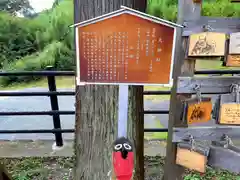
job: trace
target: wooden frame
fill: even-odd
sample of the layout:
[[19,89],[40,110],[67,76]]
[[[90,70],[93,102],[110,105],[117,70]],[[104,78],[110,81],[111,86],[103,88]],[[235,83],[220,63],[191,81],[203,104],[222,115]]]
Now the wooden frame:
[[177,93],[182,94],[186,93],[190,94],[194,94],[197,92],[194,90],[196,86],[200,86],[200,92],[204,94],[219,94],[230,93],[231,91],[230,86],[235,83],[239,84],[240,82],[240,77],[235,76],[231,77],[225,77],[227,76],[222,77],[221,76],[217,77],[179,77],[178,82],[178,84]]
[[[195,64],[195,59],[198,57],[207,57],[212,60],[214,56],[221,56],[227,66],[233,66],[238,67],[238,62],[232,60],[226,59],[226,56],[229,52],[229,44],[228,35],[225,35],[225,39],[221,42],[223,48],[221,49],[220,53],[198,54],[191,57],[191,49],[194,47],[191,44],[191,38],[196,34],[212,34],[216,33],[225,34],[229,34],[239,32],[240,18],[211,17],[201,16],[201,5],[198,4],[191,0],[179,0],[178,7],[179,11],[178,18],[178,23],[184,25],[183,31],[182,33],[183,39],[189,39],[189,44],[183,41],[184,46],[184,50],[179,52],[179,60],[182,61],[183,56],[185,60],[183,64],[177,62],[175,66],[179,66],[177,70],[178,77],[174,79],[174,85],[172,89],[172,93],[170,107],[171,115],[169,117],[169,129],[166,168],[165,171],[164,180],[175,179],[181,179],[179,174],[183,174],[183,170],[175,165],[172,160],[178,160],[176,156],[177,152],[176,144],[182,142],[187,136],[192,135],[197,140],[212,140],[216,141],[221,139],[221,137],[225,134],[234,139],[236,138],[240,138],[240,127],[236,126],[220,125],[215,124],[211,126],[194,127],[187,127],[186,122],[181,117],[183,113],[176,110],[179,105],[179,98],[182,102],[187,97],[196,93],[195,88],[199,85],[201,94],[225,94],[231,92],[230,86],[234,83],[236,84],[240,84],[240,76],[230,77],[223,76],[215,77],[193,77],[193,73]],[[231,153],[229,149],[224,149],[224,156],[227,157],[227,153]],[[214,118],[218,118],[218,113],[215,112]],[[181,68],[181,77],[179,77],[179,70]],[[238,158],[237,153],[232,156]],[[213,150],[216,147],[210,146]],[[230,169],[233,173],[234,169]],[[215,119],[211,120],[215,122]],[[216,104],[213,109],[217,106]]]

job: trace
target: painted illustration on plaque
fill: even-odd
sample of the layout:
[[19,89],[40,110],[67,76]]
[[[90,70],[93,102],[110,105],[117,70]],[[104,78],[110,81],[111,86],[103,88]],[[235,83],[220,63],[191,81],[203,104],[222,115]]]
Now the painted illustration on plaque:
[[195,44],[193,49],[192,50],[191,55],[206,54],[214,53],[216,50],[216,45],[215,41],[209,42],[207,41],[207,37],[205,36],[199,36],[197,42]]
[[188,103],[187,112],[187,123],[190,124],[196,123],[207,122],[211,120],[211,117],[212,105],[211,101],[205,100],[207,101],[195,102]]
[[225,50],[225,45],[226,35],[222,33],[205,32],[207,33],[203,33],[195,34],[191,35],[189,39],[189,49],[188,56],[224,56]]

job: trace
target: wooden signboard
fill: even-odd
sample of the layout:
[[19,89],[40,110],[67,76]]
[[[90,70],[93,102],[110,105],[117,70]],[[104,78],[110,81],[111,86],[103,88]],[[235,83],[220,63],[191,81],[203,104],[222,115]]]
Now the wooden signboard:
[[233,124],[240,125],[240,104],[234,103],[227,103],[225,104],[221,104],[220,113],[219,123],[222,124]]
[[236,33],[234,33],[230,34],[229,50],[229,54],[240,54],[240,32]]
[[208,32],[203,32],[205,33],[191,34],[189,40],[189,45],[188,56],[224,56],[225,52],[225,46],[226,36],[224,33]]
[[105,15],[95,20],[83,22],[76,26],[77,36],[76,40],[77,46],[77,62],[78,82],[89,84],[120,84],[122,83],[132,85],[157,84],[170,84],[172,77],[173,57],[174,53],[176,30],[177,25],[173,23],[167,22],[158,18],[150,17],[146,14],[127,8]]
[[199,123],[203,122],[207,122],[211,120],[212,104],[211,99],[209,98],[205,98],[204,100],[203,98],[201,102],[197,102],[197,101],[193,99],[192,101],[191,99],[187,101],[187,115],[186,113],[187,124]]
[[228,55],[227,57],[226,66],[231,67],[240,67],[240,55]]

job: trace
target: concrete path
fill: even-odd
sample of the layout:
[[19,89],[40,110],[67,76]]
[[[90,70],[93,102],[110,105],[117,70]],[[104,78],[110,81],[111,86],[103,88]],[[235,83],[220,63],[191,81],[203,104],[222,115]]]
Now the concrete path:
[[[61,148],[56,149],[54,145],[53,146],[54,142],[53,140],[41,140],[33,141],[25,140],[22,140],[18,141],[1,141],[0,144],[0,157],[29,157],[60,156],[64,156],[69,157],[74,155],[74,141],[72,140],[68,140],[64,142],[64,146]],[[165,142],[157,141],[145,141],[144,146],[144,154],[148,156],[165,156],[166,154],[166,144]]]

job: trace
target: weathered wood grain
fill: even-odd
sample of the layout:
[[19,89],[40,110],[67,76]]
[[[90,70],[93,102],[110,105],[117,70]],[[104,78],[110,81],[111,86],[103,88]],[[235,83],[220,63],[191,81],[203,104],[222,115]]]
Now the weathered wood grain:
[[226,93],[230,93],[230,88],[232,84],[240,84],[240,78],[236,76],[232,77],[179,77],[178,82],[178,86],[177,93],[181,94],[188,93],[192,93],[192,94],[196,93],[195,87],[200,85],[200,89],[201,93],[209,94],[213,94],[220,93],[218,94]]
[[[173,85],[171,93],[170,109],[168,129],[167,149],[166,156],[166,160],[164,170],[164,175],[163,180],[182,180],[183,178],[184,168],[176,164],[177,143],[172,143],[172,139],[173,129],[174,126],[187,126],[186,123],[182,122],[180,118],[181,112],[181,108],[178,107],[181,105],[181,99],[189,98],[192,95],[186,94],[183,96],[177,95],[176,90],[177,92],[177,83],[179,75],[186,76],[193,76],[195,69],[195,60],[188,60],[184,61],[185,57],[186,45],[187,39],[182,37],[182,29],[178,29],[177,32],[176,45],[176,49],[174,61],[173,76]],[[183,24],[184,20],[196,20],[200,18],[201,14],[201,3],[195,3],[191,0],[178,0],[178,17],[177,24]]]
[[13,179],[7,171],[6,168],[3,164],[0,164],[0,180],[13,180]]
[[240,138],[240,127],[238,126],[216,126],[218,125],[210,127],[205,126],[197,127],[179,128],[174,128],[173,141],[174,142],[181,142],[183,138],[184,139],[190,135],[191,135],[197,140],[207,140],[216,141],[221,139],[221,138],[224,134],[228,135],[231,139],[236,139]]
[[192,150],[196,152],[205,156],[208,156],[209,154],[209,150],[210,150],[209,146],[206,146],[206,144],[196,143],[194,143],[194,145],[189,144],[191,143],[184,142],[180,142],[179,144],[178,142],[178,147],[184,149]]
[[226,148],[219,146],[212,145],[210,148],[209,157],[208,155],[208,160],[207,164],[212,167],[214,168],[218,168],[222,169],[227,170],[234,173],[240,173],[240,149],[236,147],[233,148],[236,150],[231,150],[230,148]]
[[189,36],[189,35],[198,33],[206,31],[206,29],[211,32],[220,32],[228,34],[235,32],[239,32],[240,30],[240,19],[238,18],[232,18],[214,17],[209,17],[203,16],[197,20],[185,20],[183,24],[185,26],[183,30],[183,36]]

